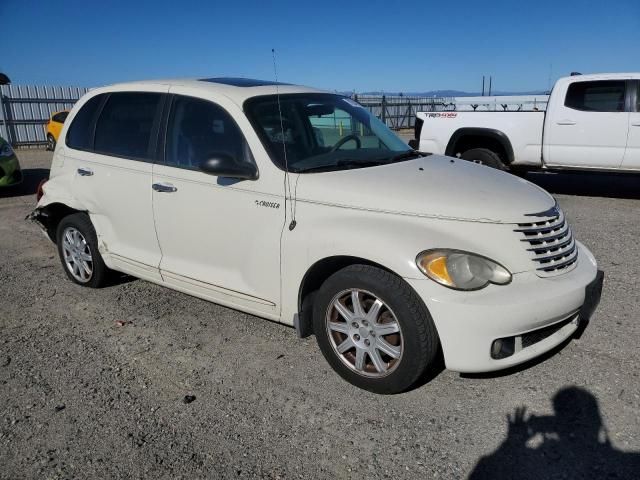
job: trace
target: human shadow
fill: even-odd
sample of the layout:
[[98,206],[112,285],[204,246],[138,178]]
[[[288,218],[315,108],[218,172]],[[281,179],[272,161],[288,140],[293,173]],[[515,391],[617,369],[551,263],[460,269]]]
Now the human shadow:
[[630,199],[640,199],[640,173],[613,173],[591,172],[569,172],[553,173],[531,172],[523,175],[525,179],[543,188],[551,193],[568,195],[602,197]]
[[526,415],[526,407],[516,408],[514,414],[508,416],[508,435],[501,445],[491,454],[481,458],[470,475],[469,480],[532,479],[634,479],[640,476],[640,452],[622,452],[612,445],[606,427],[603,423],[596,398],[587,390],[577,387],[567,387],[557,392],[553,399],[554,414],[547,416]]
[[42,180],[49,178],[50,170],[46,168],[31,168],[22,170],[23,179],[20,184],[7,187],[0,189],[0,198],[15,197],[33,195],[36,193],[38,186]]

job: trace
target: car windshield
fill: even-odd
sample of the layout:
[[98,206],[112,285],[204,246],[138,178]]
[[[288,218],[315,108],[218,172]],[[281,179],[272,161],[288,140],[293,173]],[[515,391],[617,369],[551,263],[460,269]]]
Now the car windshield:
[[297,173],[327,171],[376,166],[419,156],[400,139],[383,123],[356,102],[346,97],[330,94],[282,94],[279,99],[276,95],[254,97],[245,102],[245,111],[274,162],[281,168]]

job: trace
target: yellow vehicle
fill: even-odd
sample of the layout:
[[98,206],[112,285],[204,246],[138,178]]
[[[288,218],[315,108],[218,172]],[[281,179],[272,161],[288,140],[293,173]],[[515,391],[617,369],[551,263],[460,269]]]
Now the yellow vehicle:
[[52,114],[49,120],[46,125],[47,150],[54,150],[59,137],[60,132],[69,112],[70,111],[65,110],[65,111],[56,112]]

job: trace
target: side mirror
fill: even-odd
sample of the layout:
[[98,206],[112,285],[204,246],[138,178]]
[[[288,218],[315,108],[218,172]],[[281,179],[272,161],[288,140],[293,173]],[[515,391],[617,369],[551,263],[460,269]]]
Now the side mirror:
[[200,170],[205,173],[221,177],[246,180],[254,180],[258,179],[258,170],[256,164],[245,162],[239,163],[235,161],[233,157],[227,154],[218,154],[201,163]]

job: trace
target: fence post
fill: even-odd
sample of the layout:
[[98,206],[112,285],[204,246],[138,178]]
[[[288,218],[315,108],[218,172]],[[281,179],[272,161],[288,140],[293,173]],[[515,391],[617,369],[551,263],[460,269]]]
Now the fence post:
[[3,116],[6,133],[7,136],[6,141],[11,145],[15,146],[17,143],[17,135],[15,129],[15,125],[13,121],[13,115],[11,109],[11,100],[8,96],[4,95],[0,95],[1,99],[1,106],[3,110]]
[[383,93],[382,97],[382,101],[381,104],[382,110],[381,114],[382,118],[381,117],[382,122],[386,124],[386,97]]
[[[3,98],[4,96],[0,90],[0,127],[4,127],[5,128],[0,128],[0,137],[4,137],[6,135],[8,138],[8,134],[2,135],[3,131],[7,129],[6,124],[4,109]],[[10,139],[6,138],[7,142],[8,141]]]

